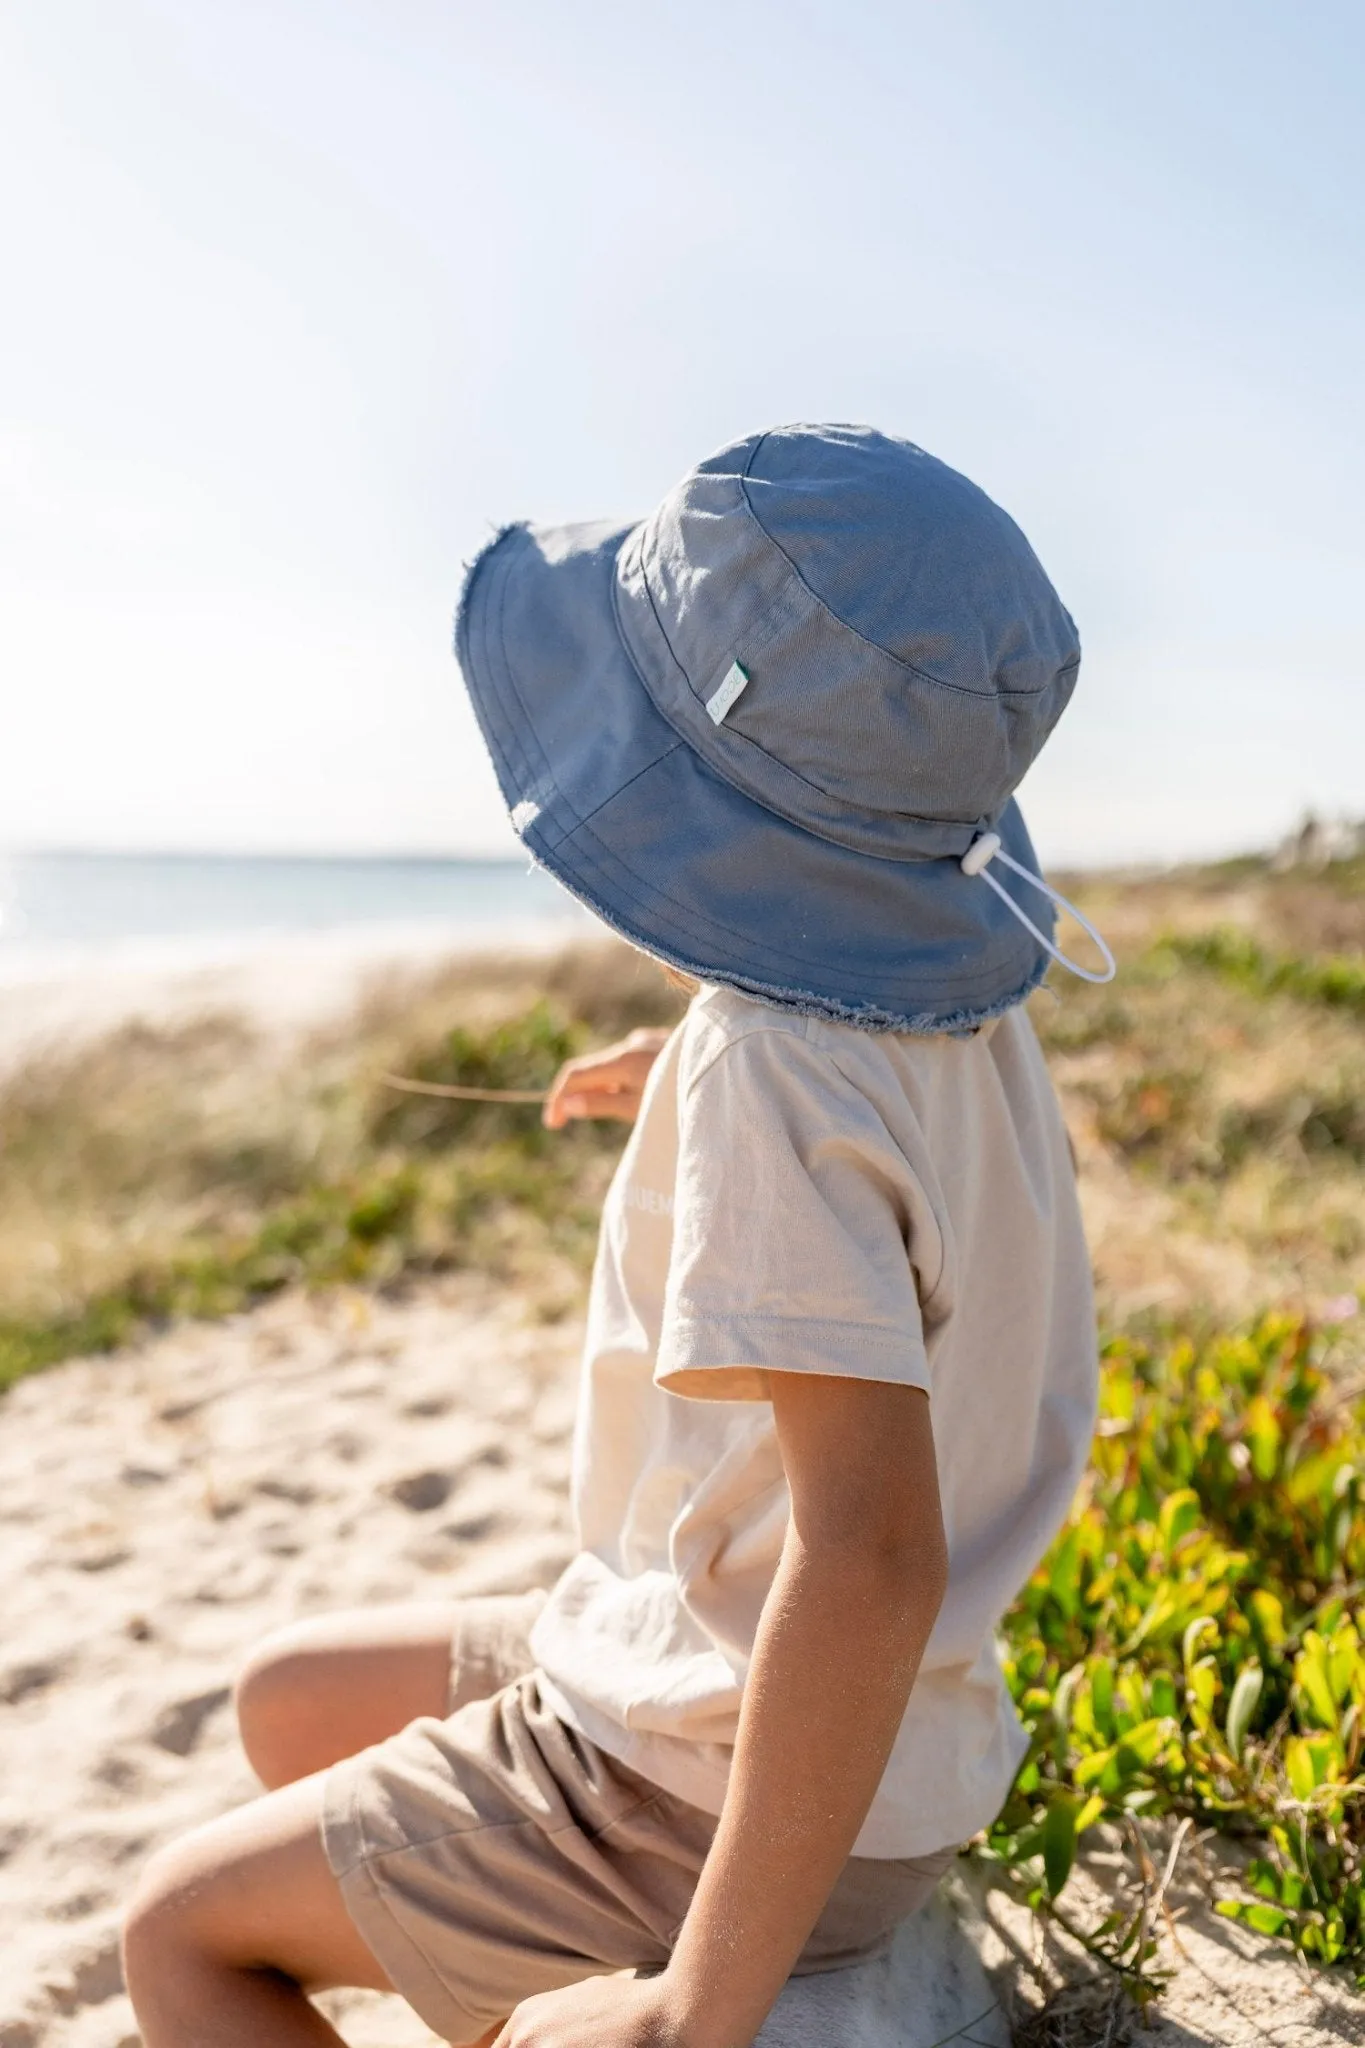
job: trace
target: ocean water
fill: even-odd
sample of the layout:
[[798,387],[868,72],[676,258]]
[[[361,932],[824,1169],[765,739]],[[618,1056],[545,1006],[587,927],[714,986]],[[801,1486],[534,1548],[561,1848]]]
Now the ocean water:
[[152,951],[161,956],[226,953],[290,935],[394,930],[511,931],[552,921],[581,922],[585,914],[548,876],[523,861],[488,860],[37,853],[0,856],[0,973],[7,977],[81,959],[122,957]]

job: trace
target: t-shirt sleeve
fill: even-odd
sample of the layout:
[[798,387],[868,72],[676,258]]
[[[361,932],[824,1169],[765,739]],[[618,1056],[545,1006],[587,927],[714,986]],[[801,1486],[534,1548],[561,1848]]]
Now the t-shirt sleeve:
[[691,1078],[682,1074],[673,1241],[655,1380],[668,1391],[703,1399],[766,1400],[772,1371],[808,1372],[928,1387],[929,1378],[910,1238],[916,1191],[911,1168],[874,1104],[824,1051],[789,1030],[758,1029],[728,1043]]

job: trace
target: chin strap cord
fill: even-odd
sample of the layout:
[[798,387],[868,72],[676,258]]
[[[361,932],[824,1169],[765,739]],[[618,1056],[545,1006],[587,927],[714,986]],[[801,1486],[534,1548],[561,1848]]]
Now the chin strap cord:
[[[1118,970],[1112,952],[1099,932],[1077,907],[1036,874],[1016,861],[1004,850],[1000,836],[993,831],[978,835],[961,859],[960,866],[964,874],[984,880],[995,892],[1018,921],[1045,949],[1051,957],[1073,974],[1090,983],[1101,984],[1111,981]],[[1082,966],[1061,952],[1025,912],[990,869],[992,860],[998,860],[1070,914],[1090,937],[1106,963],[1104,971],[1098,972]]]

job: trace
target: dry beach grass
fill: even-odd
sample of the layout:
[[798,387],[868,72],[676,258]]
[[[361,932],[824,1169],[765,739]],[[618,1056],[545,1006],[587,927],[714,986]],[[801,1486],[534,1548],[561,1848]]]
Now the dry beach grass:
[[[542,1140],[533,1111],[475,1110],[396,1098],[378,1078],[386,1070],[520,1082],[546,1079],[562,1049],[676,1015],[678,998],[626,947],[589,942],[547,957],[466,959],[377,977],[356,1005],[319,1029],[286,1031],[229,1008],[186,1018],[133,1017],[92,1041],[37,1050],[0,1082],[0,1377],[135,1328],[141,1314],[238,1305],[292,1277],[384,1280],[450,1265],[492,1268],[541,1294],[547,1266],[582,1273],[597,1200],[620,1136],[610,1130]],[[1365,1030],[1365,862],[1348,862],[1309,879],[1250,864],[1147,881],[1089,880],[1079,891],[1115,937],[1124,971],[1112,990],[1064,982],[1032,1003],[1078,1150],[1104,1314],[1112,1328],[1145,1316],[1246,1314],[1271,1302],[1318,1310],[1365,1284]],[[1354,957],[1357,982],[1336,993],[1261,990],[1230,965],[1207,965],[1181,951],[1218,932],[1252,934],[1270,962]],[[336,1238],[341,1207],[355,1224],[344,1247]],[[447,1171],[452,1146],[461,1154],[460,1186]]]
[[549,957],[471,957],[430,970],[391,968],[368,979],[352,1009],[302,1034],[230,1010],[187,1018],[131,1017],[93,1042],[57,1043],[30,1055],[0,1085],[0,1137],[7,1169],[0,1184],[0,1383],[57,1357],[99,1347],[169,1313],[224,1313],[298,1280],[387,1282],[454,1267],[495,1273],[541,1306],[575,1300],[595,1233],[596,1210],[619,1144],[619,1130],[580,1127],[550,1139],[533,1108],[474,1107],[401,1096],[382,1082],[386,1071],[514,1085],[544,1083],[569,1051],[645,1022],[672,1020],[680,1002],[653,967],[623,947],[591,944]]
[[[111,1948],[117,1899],[148,1846],[252,1790],[233,1748],[223,1689],[234,1662],[258,1632],[288,1615],[356,1601],[544,1582],[561,1562],[573,1351],[597,1205],[621,1139],[613,1126],[546,1137],[533,1112],[403,1100],[381,1084],[384,1070],[522,1086],[544,1080],[567,1050],[676,1013],[677,998],[626,948],[594,942],[532,959],[486,957],[384,972],[324,1025],[286,1026],[225,1000],[209,1015],[135,1015],[100,1036],[31,1051],[0,1084],[0,1376],[15,1383],[0,1407],[0,1548],[8,1609],[0,1673],[6,1764],[0,1792],[0,1894],[10,1935],[0,1994],[2,2048],[111,2048],[134,2039]],[[1086,879],[1076,891],[1117,942],[1120,983],[1036,997],[1034,1009],[1076,1144],[1106,1326],[1140,1335],[1218,1328],[1274,1305],[1342,1324],[1330,1363],[1349,1385],[1365,1363],[1352,1301],[1365,1294],[1365,863],[1280,875],[1252,861],[1174,876]],[[1212,1877],[1195,1883],[1187,1846],[1171,1888],[1176,1921],[1159,1915],[1169,2043],[1359,2039],[1355,1997],[1297,1963],[1291,1949],[1207,1913],[1223,1851],[1204,1843]],[[996,1904],[997,1936],[1035,2007],[1069,1972],[1079,1985],[1031,2026],[1037,2042],[1119,2039],[1132,2020],[1057,1927],[1037,1937],[1025,1909]],[[1080,1906],[1141,1883],[1131,1844],[1098,1836],[1075,1881]],[[375,2046],[421,2037],[393,2009],[352,2000],[349,2036]]]

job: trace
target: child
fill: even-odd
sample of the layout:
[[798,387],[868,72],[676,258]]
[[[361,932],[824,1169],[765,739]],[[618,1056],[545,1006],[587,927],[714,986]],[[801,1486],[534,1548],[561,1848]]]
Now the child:
[[761,433],[704,461],[642,525],[505,530],[473,565],[458,617],[458,655],[516,827],[536,857],[624,936],[699,985],[667,1043],[640,1037],[561,1076],[546,1117],[639,1111],[604,1212],[588,1322],[573,1481],[580,1550],[550,1594],[409,1608],[307,1624],[262,1646],[238,1688],[246,1750],[271,1791],[155,1859],[127,1923],[127,1976],[147,2048],[272,2048],[337,2039],[305,1994],[332,1984],[393,1987],[448,2041],[522,2048],[743,2048],[791,1971],[828,1969],[873,1952],[928,1896],[959,1843],[995,1816],[1027,1746],[996,1664],[993,1628],[1062,1520],[1088,1451],[1097,1374],[1090,1282],[1065,1133],[1023,1004],[1054,948],[992,869],[1041,887],[1013,792],[1069,698],[1080,658],[1074,626],[1017,527],[977,488],[912,445],[862,428],[828,426]]

